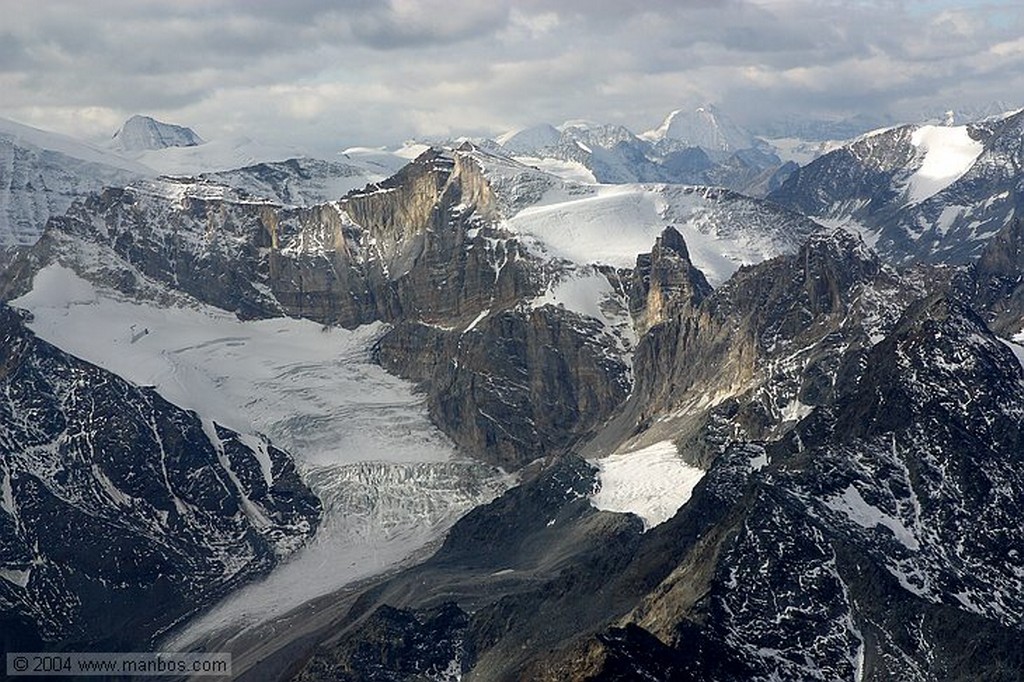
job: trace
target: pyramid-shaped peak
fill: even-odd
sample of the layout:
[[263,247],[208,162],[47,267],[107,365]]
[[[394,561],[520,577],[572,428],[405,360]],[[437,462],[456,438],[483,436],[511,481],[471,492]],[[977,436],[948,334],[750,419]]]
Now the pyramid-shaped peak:
[[706,104],[691,110],[678,109],[673,111],[667,116],[659,127],[644,134],[644,138],[654,141],[665,140],[673,140],[710,151],[729,152],[755,147],[757,143],[753,135],[735,123],[715,106],[710,104]]
[[204,141],[191,128],[161,122],[149,116],[135,115],[126,121],[113,137],[113,146],[122,151],[130,152],[165,149],[171,147],[187,147],[201,145]]
[[545,123],[529,127],[512,130],[496,138],[496,142],[507,150],[515,153],[530,152],[556,145],[559,141],[561,136],[560,131],[550,124]]

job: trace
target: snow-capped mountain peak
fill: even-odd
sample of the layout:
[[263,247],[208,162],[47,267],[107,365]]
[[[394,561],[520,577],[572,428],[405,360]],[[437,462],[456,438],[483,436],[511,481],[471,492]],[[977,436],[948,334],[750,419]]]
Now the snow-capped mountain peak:
[[147,116],[134,115],[125,122],[112,138],[112,146],[116,149],[126,152],[134,152],[163,149],[171,147],[189,147],[203,144],[204,140],[190,128],[161,122]]
[[676,117],[682,113],[682,109],[677,109],[670,112],[663,121],[657,128],[641,133],[639,137],[651,141],[656,141],[665,139]]
[[153,171],[141,163],[66,136],[0,118],[0,231],[0,246],[31,245],[37,240],[49,218],[64,213],[76,197],[111,185],[125,184],[139,178],[154,175]]
[[529,153],[536,150],[557,145],[561,136],[560,130],[547,123],[543,124],[510,130],[496,138],[496,142],[508,151],[515,153]]
[[713,105],[705,105],[690,111],[679,109],[672,111],[658,128],[642,134],[641,137],[655,142],[668,139],[680,141],[706,150],[728,152],[755,147],[757,142],[754,136],[733,122]]

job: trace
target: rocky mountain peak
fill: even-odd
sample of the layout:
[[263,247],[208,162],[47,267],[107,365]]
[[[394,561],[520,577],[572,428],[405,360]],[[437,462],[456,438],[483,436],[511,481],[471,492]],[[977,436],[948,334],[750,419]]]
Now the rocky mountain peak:
[[670,250],[680,257],[689,260],[689,255],[685,241],[682,236],[675,227],[670,225],[665,228],[662,233],[656,240],[654,249],[660,252],[663,248]]
[[436,242],[434,251],[444,259],[460,248],[469,222],[478,216],[489,217],[495,210],[496,200],[471,148],[453,152],[431,147],[392,177],[349,195],[342,200],[341,205],[355,223],[367,231],[381,253],[388,276],[395,280],[410,271],[422,254],[431,249],[429,242]]
[[881,265],[878,255],[868,247],[860,236],[844,229],[835,229],[817,233],[809,238],[800,249],[799,254],[810,269],[812,263],[816,263],[820,267],[841,267],[852,271],[851,274],[862,272],[870,277],[877,273]]
[[651,253],[638,255],[633,273],[630,294],[630,311],[638,333],[642,335],[652,327],[696,307],[711,293],[712,289],[703,274],[692,265],[684,238],[673,226],[668,226],[656,240]]
[[787,338],[799,333],[812,320],[843,313],[853,302],[858,287],[873,282],[884,270],[877,256],[858,236],[840,229],[813,234],[795,254],[779,257],[740,272],[716,292],[708,302],[718,314],[732,315],[751,314],[765,325],[760,332],[763,341],[779,332]]
[[[836,422],[831,428],[841,439],[868,438],[906,429],[909,424],[919,423],[921,414],[942,414],[945,423],[971,423],[963,430],[984,433],[994,423],[982,413],[995,411],[1007,416],[1020,408],[1015,406],[1022,399],[1021,369],[1011,351],[990,332],[983,321],[966,305],[943,294],[936,294],[911,303],[889,336],[872,349],[866,360],[866,371],[856,387],[840,404]],[[1012,434],[1002,434],[1000,438],[1020,436]]]
[[856,287],[872,281],[879,275],[882,266],[876,255],[866,246],[859,236],[840,229],[812,236],[797,253],[796,263],[801,270],[800,277],[808,310],[812,317],[839,312],[849,305]]
[[815,160],[793,173],[770,196],[771,200],[834,224],[853,223],[878,252],[893,262],[970,263],[982,252],[989,237],[1013,218],[1020,200],[1019,176],[1024,168],[1024,112],[1015,112],[1002,117],[964,126],[904,125],[870,132]]
[[162,122],[148,116],[134,115],[126,121],[123,125],[114,135],[112,141],[114,147],[125,152],[137,152],[163,149],[173,147],[188,147],[203,144],[204,140],[190,128]]

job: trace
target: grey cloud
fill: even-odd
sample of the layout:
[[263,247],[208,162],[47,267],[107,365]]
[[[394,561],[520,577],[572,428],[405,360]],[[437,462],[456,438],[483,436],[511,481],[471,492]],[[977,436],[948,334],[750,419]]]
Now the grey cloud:
[[358,13],[351,19],[352,39],[374,48],[384,50],[407,49],[433,45],[449,45],[471,39],[487,37],[508,24],[509,9],[500,3],[469,3],[433,2],[428,1],[417,7],[409,3],[392,3],[380,4],[371,11]]
[[211,132],[250,127],[253,136],[379,144],[434,130],[470,131],[584,117],[642,128],[654,125],[671,109],[715,100],[745,121],[802,112],[910,112],[929,98],[1013,99],[1019,91],[1022,56],[1009,48],[997,54],[988,47],[1020,37],[1022,10],[1015,5],[963,0],[959,15],[951,2],[800,0],[494,0],[346,0],[213,0],[166,3],[92,0],[88,3],[52,0],[40,3],[18,3],[18,12],[6,12],[0,48],[0,71],[5,89],[0,115],[64,116],[76,108],[101,108],[111,116],[145,112]]
[[0,72],[11,72],[25,69],[30,66],[32,60],[29,55],[27,43],[19,36],[4,32],[0,34]]

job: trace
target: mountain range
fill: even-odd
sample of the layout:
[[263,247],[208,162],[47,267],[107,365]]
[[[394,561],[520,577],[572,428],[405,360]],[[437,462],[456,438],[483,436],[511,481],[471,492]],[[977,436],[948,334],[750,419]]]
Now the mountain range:
[[311,158],[295,148],[255,141],[244,136],[204,141],[192,129],[160,122],[145,116],[132,116],[106,144],[90,144],[0,118],[0,247],[30,246],[40,237],[48,218],[62,215],[76,199],[109,187],[120,187],[137,180],[169,176],[213,175],[230,184],[288,203],[314,203],[335,199],[350,190],[390,176],[410,159],[405,155],[355,147],[330,159]]
[[[150,160],[168,152],[206,154],[204,142],[188,129],[132,118],[110,144],[136,160],[21,129],[6,138],[17,169],[8,185],[36,197],[36,183],[61,169],[91,178],[29,214],[26,201],[7,203],[11,250],[0,274],[0,617],[5,651],[122,649],[231,651],[234,678],[264,680],[1013,680],[1024,674],[1024,139],[1021,111],[951,126],[932,122],[877,130],[836,146],[799,168],[712,108],[673,113],[654,131],[576,122],[396,152],[353,148],[333,159],[259,160],[161,177]],[[85,529],[86,542],[67,543],[70,528]]]

